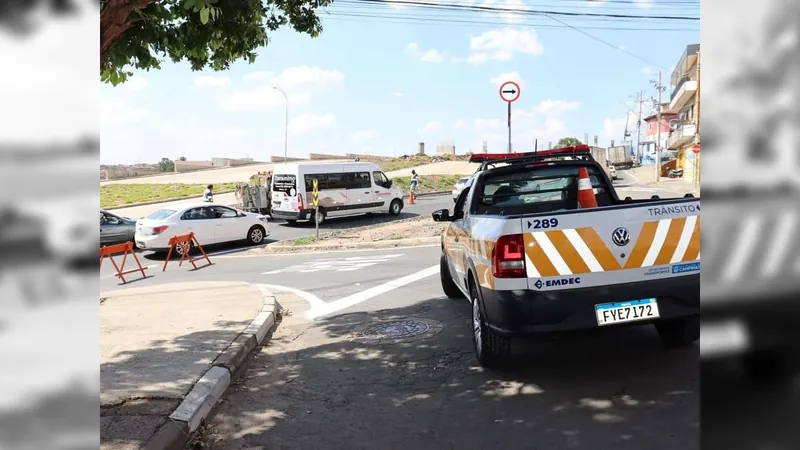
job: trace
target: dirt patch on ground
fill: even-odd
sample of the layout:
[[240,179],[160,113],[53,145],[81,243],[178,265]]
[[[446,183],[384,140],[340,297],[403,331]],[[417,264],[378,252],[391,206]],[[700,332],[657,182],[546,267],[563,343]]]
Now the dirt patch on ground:
[[282,241],[268,246],[265,250],[269,252],[279,251],[283,252],[300,251],[312,249],[334,249],[365,248],[398,245],[413,245],[436,239],[440,236],[447,224],[434,222],[430,217],[418,217],[416,218],[337,231],[321,236],[318,241],[312,236],[304,237],[288,241]]

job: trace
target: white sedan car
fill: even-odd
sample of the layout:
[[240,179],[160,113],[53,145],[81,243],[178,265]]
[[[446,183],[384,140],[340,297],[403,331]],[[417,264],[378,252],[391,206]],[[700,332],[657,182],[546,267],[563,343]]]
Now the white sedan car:
[[[269,229],[266,217],[258,214],[240,211],[224,205],[206,202],[198,202],[159,210],[136,222],[135,241],[138,248],[160,252],[169,251],[169,239],[174,236],[193,233],[201,246],[230,242],[245,241],[252,245],[260,245],[269,234]],[[175,251],[182,253],[183,249],[176,246]]]

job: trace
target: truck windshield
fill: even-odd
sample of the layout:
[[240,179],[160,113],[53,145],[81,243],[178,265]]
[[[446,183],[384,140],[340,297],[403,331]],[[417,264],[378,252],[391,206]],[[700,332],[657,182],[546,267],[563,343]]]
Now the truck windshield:
[[[496,214],[501,212],[510,214],[517,213],[548,211],[577,208],[577,177],[580,164],[570,165],[535,167],[522,167],[514,172],[487,173],[483,178],[476,206],[476,213]],[[593,165],[587,165],[590,177],[599,206],[607,206],[612,203],[605,180],[599,176],[599,169]]]

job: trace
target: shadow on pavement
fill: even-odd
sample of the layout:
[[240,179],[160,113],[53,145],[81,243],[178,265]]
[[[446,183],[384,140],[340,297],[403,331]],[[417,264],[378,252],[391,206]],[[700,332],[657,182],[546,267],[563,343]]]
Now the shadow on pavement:
[[[273,239],[264,239],[263,244],[255,246],[240,242],[232,242],[203,246],[204,251],[208,254],[210,258],[217,254],[234,254],[247,251],[252,249],[261,248],[277,241]],[[165,261],[167,256],[166,252],[155,253],[151,251],[142,254],[140,250],[143,259],[150,261]],[[196,257],[201,256],[199,250],[193,249],[190,255]],[[180,255],[174,252],[169,260],[180,260]]]
[[[664,351],[651,327],[627,328],[573,336],[553,342],[523,342],[515,350],[517,363],[504,370],[484,370],[477,365],[472,349],[469,305],[438,297],[403,308],[345,314],[313,323],[294,315],[283,318],[271,341],[251,363],[249,373],[233,386],[205,428],[202,443],[213,449],[253,448],[310,449],[327,448],[368,449],[582,449],[647,450],[699,449],[698,348],[675,351]],[[367,339],[362,333],[368,324],[417,318],[437,326],[421,337],[398,341]]]
[[[398,216],[393,216],[386,214],[380,214],[362,215],[346,217],[328,218],[320,227],[320,231],[327,230],[336,230],[352,228],[376,224],[387,224],[396,221],[409,219],[420,216],[420,214],[403,211]],[[304,229],[314,230],[315,226],[313,222],[298,222],[294,224],[283,222],[281,226]]]

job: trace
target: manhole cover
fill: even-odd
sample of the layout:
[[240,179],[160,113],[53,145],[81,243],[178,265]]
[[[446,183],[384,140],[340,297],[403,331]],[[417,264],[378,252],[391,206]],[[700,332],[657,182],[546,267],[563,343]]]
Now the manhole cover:
[[400,321],[395,321],[376,324],[369,327],[362,333],[362,337],[374,339],[401,339],[420,335],[427,332],[431,328],[429,324],[421,321],[413,320],[404,320]]

